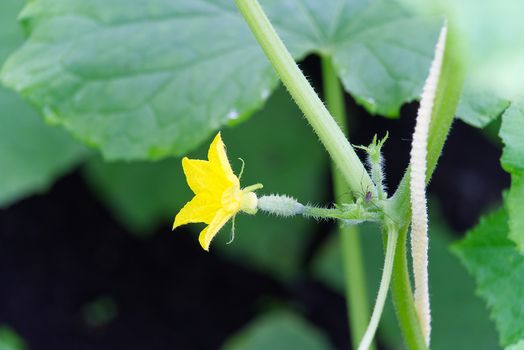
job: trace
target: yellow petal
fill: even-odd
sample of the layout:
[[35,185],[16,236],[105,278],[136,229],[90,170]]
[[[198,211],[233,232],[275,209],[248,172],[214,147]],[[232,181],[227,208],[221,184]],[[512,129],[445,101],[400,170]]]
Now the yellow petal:
[[234,174],[232,170],[225,150],[225,146],[222,140],[220,132],[219,132],[214,139],[210,146],[208,153],[208,157],[209,161],[216,172],[222,173],[231,184],[239,185],[239,181],[238,177]]
[[215,193],[218,197],[224,190],[224,189],[230,185],[224,176],[214,170],[209,161],[190,159],[185,156],[182,160],[182,164],[188,185],[195,194],[203,192],[208,192]]
[[227,222],[233,215],[233,213],[220,209],[215,216],[209,225],[203,230],[201,232],[199,236],[199,241],[204,250],[209,251],[209,247],[212,240],[218,232]]
[[189,223],[194,223],[203,222],[207,224],[211,223],[217,212],[220,208],[220,203],[208,193],[200,193],[184,206],[176,216],[173,226],[173,229],[182,225]]

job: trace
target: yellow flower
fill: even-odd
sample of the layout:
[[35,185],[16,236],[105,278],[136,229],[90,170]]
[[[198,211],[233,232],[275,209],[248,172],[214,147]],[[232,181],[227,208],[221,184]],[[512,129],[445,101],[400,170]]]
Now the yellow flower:
[[204,250],[208,251],[212,239],[225,224],[240,211],[255,215],[257,211],[257,196],[253,191],[262,188],[261,183],[241,189],[239,178],[233,173],[225,151],[225,146],[219,132],[211,143],[208,153],[208,160],[198,160],[185,157],[182,160],[183,169],[189,186],[195,195],[180,211],[175,218],[173,229],[185,224],[202,222],[209,225],[200,232],[199,241]]

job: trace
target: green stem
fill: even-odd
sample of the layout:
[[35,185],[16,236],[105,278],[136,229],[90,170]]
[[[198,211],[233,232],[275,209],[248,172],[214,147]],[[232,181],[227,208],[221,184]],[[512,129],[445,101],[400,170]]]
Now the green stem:
[[[464,71],[461,59],[461,54],[454,28],[448,22],[448,33],[442,68],[433,109],[428,138],[427,170],[426,179],[429,181],[442,151],[444,143],[452,123],[454,115],[460,96],[464,80]],[[427,349],[423,338],[415,311],[407,264],[406,253],[407,225],[401,231],[398,242],[393,275],[392,294],[400,326],[408,349]],[[409,170],[407,170],[396,192],[386,206],[386,213],[398,223],[410,223]]]
[[347,221],[347,224],[358,224],[367,221],[379,222],[382,218],[382,214],[378,212],[365,209],[359,204],[347,204],[346,206],[338,208],[326,208],[310,206],[305,206],[302,215],[308,217],[312,217],[318,219],[331,219],[342,220],[342,222]]
[[349,186],[355,192],[361,191],[361,188],[375,188],[363,165],[345,136],[307,80],[282,42],[257,0],[235,0],[235,3],[273,67],[325,147]]
[[368,350],[375,335],[383,310],[390,284],[391,277],[395,254],[398,234],[397,229],[394,225],[389,225],[386,238],[387,240],[384,264],[384,266],[379,289],[376,300],[371,319],[365,334],[358,348],[360,350]]
[[[352,345],[356,349],[366,330],[366,327],[370,316],[369,311],[369,304],[367,292],[364,266],[362,256],[358,226],[339,225],[339,229],[341,237],[342,247],[343,266],[345,281],[345,287],[347,311]],[[331,62],[331,59],[327,57],[322,57],[322,68],[324,91],[325,99],[328,107],[336,121],[342,130],[346,130],[346,115],[343,92]],[[350,201],[351,197],[344,179],[332,162],[332,170],[334,186],[334,195],[338,202]],[[375,349],[373,342],[368,349],[372,350]]]

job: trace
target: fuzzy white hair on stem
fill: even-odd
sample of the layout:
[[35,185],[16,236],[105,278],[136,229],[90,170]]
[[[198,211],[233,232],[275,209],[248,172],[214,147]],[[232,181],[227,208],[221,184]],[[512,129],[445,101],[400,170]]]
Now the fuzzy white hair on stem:
[[258,199],[258,209],[271,214],[282,217],[291,217],[297,215],[301,215],[304,213],[305,207],[295,199],[291,197],[284,195],[280,195],[270,194],[272,195],[263,196]]
[[431,330],[431,317],[428,278],[428,223],[426,189],[427,155],[428,133],[443,60],[448,25],[444,23],[437,42],[433,61],[424,86],[413,135],[412,146],[410,157],[411,168],[410,173],[410,191],[412,215],[411,234],[411,245],[414,280],[415,287],[414,296],[415,307],[426,344],[429,346]]

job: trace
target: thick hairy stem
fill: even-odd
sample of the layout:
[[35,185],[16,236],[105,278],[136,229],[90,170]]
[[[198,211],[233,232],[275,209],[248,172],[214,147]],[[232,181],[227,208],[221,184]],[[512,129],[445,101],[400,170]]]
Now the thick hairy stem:
[[257,0],[234,0],[238,8],[270,62],[284,84],[327,150],[352,191],[357,192],[363,186],[367,188],[375,188],[363,165],[341,130],[299,68],[279,37]]
[[424,86],[413,137],[410,162],[411,166],[410,196],[411,200],[412,218],[411,243],[415,291],[414,296],[415,306],[420,322],[426,345],[430,344],[431,323],[428,269],[428,224],[426,190],[425,192],[427,166],[426,162],[429,127],[443,58],[447,28],[445,24],[442,29],[436,46],[434,59],[432,63],[428,77]]
[[[460,97],[464,79],[464,69],[460,44],[456,31],[450,22],[448,22],[448,29],[442,66],[435,97],[432,115],[428,134],[426,184],[429,180],[435,168],[451,126],[456,108]],[[426,345],[421,330],[414,304],[408,272],[405,251],[407,227],[400,232],[393,274],[392,294],[400,326],[408,349],[425,349]],[[398,223],[405,223],[409,222],[411,211],[409,186],[411,170],[408,170],[402,180],[396,192],[386,205],[388,215]]]
[[367,329],[357,350],[368,350],[376,332],[380,320],[387,295],[390,283],[393,266],[398,234],[397,228],[388,228],[387,235],[387,243],[385,257],[384,266],[379,289],[372,315]]

